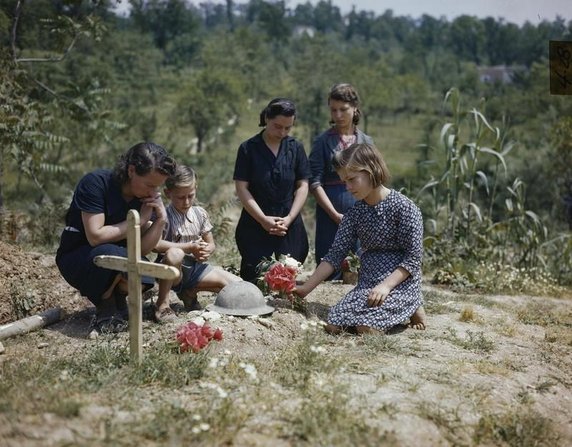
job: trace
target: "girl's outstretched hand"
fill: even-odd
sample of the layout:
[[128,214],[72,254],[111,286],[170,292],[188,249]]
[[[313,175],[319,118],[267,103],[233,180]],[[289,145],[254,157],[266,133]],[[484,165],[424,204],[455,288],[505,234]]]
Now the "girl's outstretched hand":
[[296,295],[300,297],[300,298],[304,298],[309,294],[311,290],[310,291],[308,287],[305,287],[305,284],[301,284],[303,285],[299,285],[294,288],[291,293]]

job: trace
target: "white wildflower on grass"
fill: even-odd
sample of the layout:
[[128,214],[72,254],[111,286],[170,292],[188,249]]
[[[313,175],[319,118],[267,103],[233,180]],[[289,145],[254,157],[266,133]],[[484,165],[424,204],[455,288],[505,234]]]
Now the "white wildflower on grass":
[[214,357],[209,360],[209,362],[208,367],[214,369],[218,368],[220,361],[217,357]]
[[252,380],[256,380],[257,378],[257,371],[255,366],[251,364],[247,364],[240,361],[239,365],[244,371]]
[[326,351],[326,350],[323,346],[319,346],[311,345],[309,349],[313,352],[316,353],[325,353]]
[[208,383],[201,383],[199,386],[202,388],[206,388],[214,390],[218,395],[221,399],[228,397],[228,393],[222,388],[217,384],[206,382]]

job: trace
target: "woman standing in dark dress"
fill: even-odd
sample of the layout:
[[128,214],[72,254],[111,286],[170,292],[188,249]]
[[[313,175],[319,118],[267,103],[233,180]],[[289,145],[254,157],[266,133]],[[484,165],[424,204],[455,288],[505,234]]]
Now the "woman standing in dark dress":
[[[316,200],[316,225],[315,248],[316,263],[319,264],[330,248],[343,216],[355,202],[354,198],[347,190],[343,182],[332,166],[332,159],[336,153],[356,143],[373,143],[373,139],[361,131],[357,126],[361,118],[360,101],[356,90],[351,84],[343,83],[332,86],[328,96],[328,104],[330,111],[330,122],[333,126],[321,134],[314,140],[309,158],[312,175],[310,185],[310,189]],[[336,279],[340,275],[335,273],[330,279]]]
[[271,101],[261,113],[259,126],[264,127],[261,132],[244,142],[239,147],[235,165],[234,177],[237,195],[243,205],[243,209],[235,233],[237,245],[242,258],[241,262],[240,275],[244,280],[255,282],[258,275],[256,268],[263,258],[288,254],[303,264],[307,256],[309,248],[307,234],[300,213],[308,194],[309,164],[302,143],[288,136],[295,122],[296,110],[292,101],[282,98],[276,98]]

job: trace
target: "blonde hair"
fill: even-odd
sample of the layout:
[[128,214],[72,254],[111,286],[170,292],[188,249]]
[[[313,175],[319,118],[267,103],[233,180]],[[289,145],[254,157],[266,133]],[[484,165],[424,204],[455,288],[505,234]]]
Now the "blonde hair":
[[198,177],[195,172],[192,168],[184,165],[178,165],[176,170],[174,174],[166,180],[165,185],[166,189],[171,190],[176,188],[180,188],[194,186],[196,187],[198,182]]
[[343,168],[349,171],[359,172],[364,171],[368,173],[371,181],[372,187],[376,188],[389,183],[391,176],[386,164],[380,152],[374,145],[365,143],[356,143],[344,150],[338,151],[334,156],[332,160],[332,165],[337,171]]

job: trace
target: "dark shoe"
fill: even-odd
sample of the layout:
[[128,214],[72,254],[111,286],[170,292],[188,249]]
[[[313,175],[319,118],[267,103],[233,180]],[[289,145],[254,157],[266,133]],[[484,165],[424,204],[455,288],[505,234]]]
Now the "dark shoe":
[[118,314],[122,319],[127,320],[128,320],[128,311],[127,296],[123,294],[114,291],[115,306]]
[[97,319],[94,324],[94,329],[100,334],[108,334],[124,332],[128,329],[128,322],[125,320],[117,316],[110,317]]
[[174,311],[169,307],[165,307],[165,308],[158,310],[160,309],[155,309],[154,315],[156,323],[167,323],[172,322],[176,320],[176,315]]
[[178,295],[179,299],[184,303],[185,310],[188,311],[194,311],[201,310],[203,309],[199,302],[198,303],[198,299],[197,295],[191,295],[187,293],[183,292],[179,294]]

